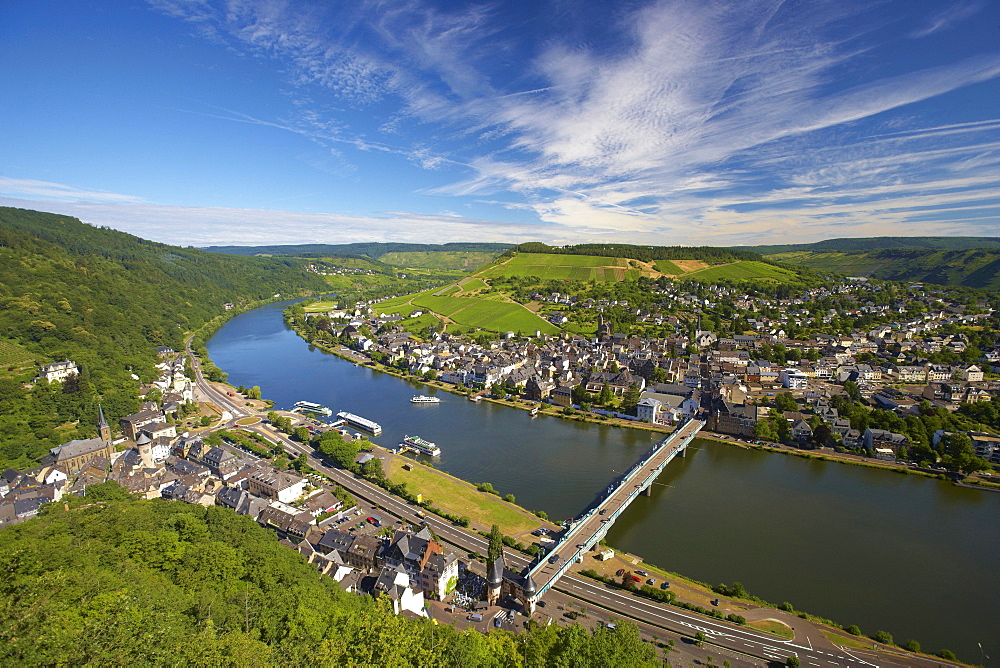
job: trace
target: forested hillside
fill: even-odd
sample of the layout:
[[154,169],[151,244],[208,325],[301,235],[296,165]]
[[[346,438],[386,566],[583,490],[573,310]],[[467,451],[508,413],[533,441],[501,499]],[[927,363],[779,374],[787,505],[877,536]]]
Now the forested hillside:
[[88,499],[73,498],[70,511],[51,503],[41,516],[0,532],[0,664],[13,666],[64,665],[409,666],[658,666],[653,647],[641,641],[633,624],[588,633],[580,628],[534,627],[516,637],[508,632],[462,633],[452,627],[394,616],[386,602],[345,594],[333,579],[321,575],[296,552],[278,544],[275,535],[227,509],[164,501],[111,500],[125,495],[113,482],[95,486]]
[[0,207],[0,340],[6,349],[28,351],[39,364],[70,358],[82,369],[75,383],[25,387],[37,367],[9,365],[0,368],[0,465],[26,466],[52,447],[73,438],[94,433],[98,401],[112,422],[137,408],[135,372],[144,382],[154,379],[155,346],[181,347],[184,334],[224,311],[223,305],[325,288],[322,278],[304,271],[297,260],[225,256],[152,242],[109,229],[96,228],[69,217],[26,210]]
[[819,250],[786,252],[769,255],[770,259],[803,266],[816,271],[830,271],[857,276],[868,276],[884,280],[911,281],[953,286],[962,286],[995,291],[1000,289],[1000,248],[987,248],[956,250],[945,250],[910,248],[894,248],[877,250],[848,252]]

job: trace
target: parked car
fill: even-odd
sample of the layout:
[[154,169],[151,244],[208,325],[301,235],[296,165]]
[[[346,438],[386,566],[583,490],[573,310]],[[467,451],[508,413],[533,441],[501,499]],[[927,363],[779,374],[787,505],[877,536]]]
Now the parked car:
[[649,575],[646,571],[637,569],[636,571],[635,571],[637,575],[644,577],[648,577]]
[[482,615],[478,613],[474,613],[467,616],[467,620],[475,622],[481,622],[482,620]]
[[656,582],[654,578],[650,578],[645,582],[649,585],[655,585]]
[[616,576],[619,577],[623,576],[625,573],[625,569],[618,569],[620,570],[616,571]]
[[641,582],[642,580],[642,578],[637,575],[632,575],[632,580],[636,582]]
[[670,586],[671,585],[667,582],[663,582],[660,586],[661,589],[664,590],[668,589]]

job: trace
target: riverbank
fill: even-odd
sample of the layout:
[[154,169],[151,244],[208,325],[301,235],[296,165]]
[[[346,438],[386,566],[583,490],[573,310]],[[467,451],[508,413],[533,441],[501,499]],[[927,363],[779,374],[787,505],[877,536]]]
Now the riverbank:
[[[838,453],[825,448],[819,451],[807,451],[777,444],[757,444],[739,441],[726,435],[702,430],[698,437],[737,447],[796,456],[806,459],[832,462],[888,471],[903,475],[913,475],[949,481],[956,485],[984,491],[1000,491],[1000,481],[994,482],[974,477],[959,479],[953,475],[938,471],[916,468],[903,464],[866,458],[848,453]],[[613,418],[575,409],[568,413],[562,407],[520,399],[500,398],[478,395],[482,401],[530,412],[536,407],[540,407],[537,415],[555,417],[570,421],[619,427],[665,434],[672,433],[673,428],[663,425]],[[308,344],[320,350],[355,364],[405,380],[441,390],[459,396],[470,397],[474,394],[465,388],[460,389],[452,384],[420,377],[390,366],[376,362],[341,345],[331,345],[308,341],[297,326],[286,319],[286,323]]]
[[716,442],[747,449],[784,454],[812,460],[841,463],[868,468],[894,472],[898,474],[920,476],[951,482],[957,486],[986,491],[1000,491],[1000,483],[993,482],[970,476],[960,479],[954,475],[938,471],[920,468],[901,463],[876,460],[849,453],[839,453],[826,448],[816,451],[799,450],[793,446],[784,446],[777,444],[758,444],[740,441],[723,435],[702,431],[698,437]]
[[[536,405],[540,409],[538,414],[551,416],[573,421],[622,427],[667,434],[672,433],[673,427],[604,416],[571,408],[569,413],[565,413],[562,408],[554,405],[519,399],[497,398],[479,394],[480,400],[530,412]],[[285,322],[307,343],[317,349],[358,365],[405,380],[442,390],[458,396],[469,397],[475,395],[465,388],[459,389],[455,385],[414,375],[389,365],[382,364],[355,352],[339,344],[333,345],[306,339],[301,330],[292,322]]]

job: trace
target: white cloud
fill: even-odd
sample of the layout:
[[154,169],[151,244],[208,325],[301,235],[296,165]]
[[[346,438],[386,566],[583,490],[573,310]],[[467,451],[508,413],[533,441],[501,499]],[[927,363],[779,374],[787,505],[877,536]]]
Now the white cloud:
[[95,190],[88,190],[69,185],[30,179],[22,179],[0,176],[0,196],[11,196],[78,201],[113,202],[143,202],[141,198],[132,196]]

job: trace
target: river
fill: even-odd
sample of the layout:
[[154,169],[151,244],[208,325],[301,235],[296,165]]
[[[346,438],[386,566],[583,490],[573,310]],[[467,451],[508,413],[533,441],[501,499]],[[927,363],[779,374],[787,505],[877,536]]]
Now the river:
[[[980,662],[979,642],[989,656],[1000,656],[1000,494],[956,487],[942,481],[784,455],[760,452],[700,439],[662,473],[650,497],[639,497],[609,533],[609,543],[668,569],[708,583],[740,581],[753,594],[872,632],[883,628],[901,642],[913,637],[929,652],[948,647],[968,662]],[[624,471],[660,437],[653,433],[564,420],[483,402],[479,403],[355,365],[311,347],[282,322],[281,310],[290,302],[279,302],[234,317],[207,344],[210,356],[234,385],[261,386],[263,396],[284,409],[303,399],[379,421],[384,433],[373,441],[392,448],[407,434],[437,442],[443,453],[434,465],[471,482],[490,482],[501,494],[514,493],[518,504],[558,519],[574,516],[589,505],[619,471]],[[416,393],[437,395],[441,404],[414,405],[408,400]]]

